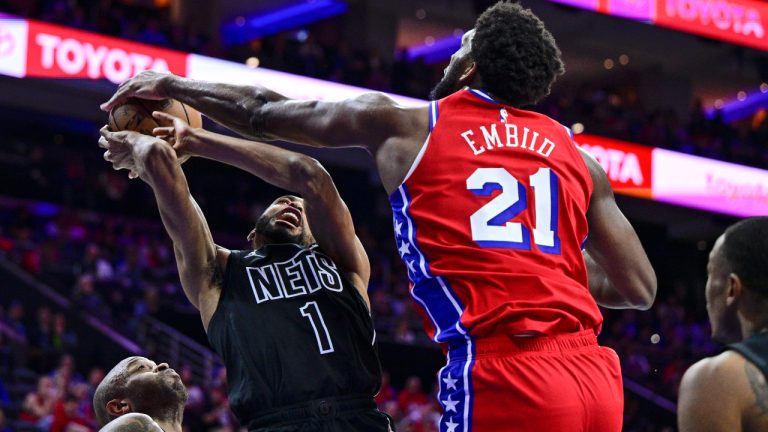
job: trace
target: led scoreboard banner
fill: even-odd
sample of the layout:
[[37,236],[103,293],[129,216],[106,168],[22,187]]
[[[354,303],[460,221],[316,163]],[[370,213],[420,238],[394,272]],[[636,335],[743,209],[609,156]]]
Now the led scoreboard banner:
[[[149,69],[173,73],[195,79],[221,81],[236,84],[262,84],[291,98],[335,100],[357,96],[371,90],[260,68],[250,68],[243,64],[151,46],[83,31],[0,14],[0,74],[20,78],[30,77],[53,78],[105,79],[117,84],[141,71]],[[768,215],[768,171],[592,135],[576,135],[576,142],[596,158],[604,168],[615,191],[621,194],[736,216]],[[426,101],[390,94],[397,102],[405,105],[426,104]],[[598,1],[568,0],[573,4],[591,4],[597,8]],[[625,0],[626,4],[638,5],[645,2]],[[615,6],[619,3],[600,1]]]
[[624,18],[646,22],[655,25],[758,49],[768,51],[768,36],[766,26],[768,22],[768,2],[756,0],[548,0],[553,2]]

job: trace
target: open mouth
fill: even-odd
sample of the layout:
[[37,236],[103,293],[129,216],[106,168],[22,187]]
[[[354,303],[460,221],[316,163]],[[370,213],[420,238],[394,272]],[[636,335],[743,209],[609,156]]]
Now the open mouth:
[[289,226],[292,228],[296,228],[301,226],[301,219],[302,215],[300,210],[292,207],[288,207],[276,216],[276,223],[281,223]]

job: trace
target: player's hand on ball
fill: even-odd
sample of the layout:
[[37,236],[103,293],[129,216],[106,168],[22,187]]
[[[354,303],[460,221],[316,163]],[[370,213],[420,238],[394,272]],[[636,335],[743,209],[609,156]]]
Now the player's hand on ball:
[[111,98],[100,106],[101,110],[109,112],[114,107],[123,104],[128,98],[133,97],[144,99],[158,100],[168,98],[165,88],[165,83],[174,77],[172,74],[155,72],[156,71],[143,71],[134,77],[122,83]]
[[153,130],[153,135],[170,143],[175,151],[179,162],[183,163],[193,155],[189,147],[189,141],[194,132],[193,128],[181,119],[164,112],[156,111],[151,114],[160,126]]
[[129,178],[133,179],[141,176],[141,165],[136,162],[136,155],[141,154],[140,150],[144,147],[151,146],[157,138],[132,131],[125,131],[113,132],[109,130],[108,126],[104,126],[100,131],[101,137],[99,140],[99,146],[106,149],[103,158],[112,163],[114,170],[129,169]]

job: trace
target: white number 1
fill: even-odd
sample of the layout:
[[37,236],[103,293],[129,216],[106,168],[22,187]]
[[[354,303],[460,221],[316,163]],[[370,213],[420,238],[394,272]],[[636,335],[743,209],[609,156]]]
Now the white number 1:
[[[490,196],[496,189],[502,192],[470,216],[470,224],[473,240],[483,248],[509,248],[530,250],[530,230],[520,222],[508,222],[528,207],[526,187],[504,168],[478,168],[466,181],[467,189],[478,196]],[[557,235],[558,217],[558,177],[548,168],[540,168],[537,172],[529,177],[530,185],[534,189],[535,205],[535,225],[533,229],[533,239],[539,250],[546,253],[560,254],[560,240]]]
[[325,354],[334,352],[334,348],[327,328],[324,322],[323,317],[316,302],[314,301],[310,301],[300,308],[301,315],[308,319],[314,331],[319,350],[321,354]]

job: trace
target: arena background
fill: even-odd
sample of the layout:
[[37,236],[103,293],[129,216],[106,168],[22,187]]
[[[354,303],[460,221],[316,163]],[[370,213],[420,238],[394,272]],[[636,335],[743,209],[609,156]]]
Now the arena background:
[[[224,371],[207,344],[198,315],[181,293],[169,240],[163,232],[149,187],[106,164],[95,142],[107,116],[98,109],[123,79],[149,67],[198,78],[243,83],[262,83],[294,97],[341,98],[369,89],[405,96],[402,103],[419,103],[438,80],[461,35],[492,1],[432,0],[269,0],[252,2],[189,0],[7,0],[0,3],[0,45],[0,430],[66,430],[67,422],[95,431],[90,404],[94,386],[117,360],[135,353],[168,363],[181,372],[191,394],[184,420],[189,431],[239,430],[226,405]],[[703,294],[707,255],[715,238],[739,217],[768,213],[768,61],[768,4],[747,0],[523,0],[543,19],[559,43],[568,70],[548,98],[535,108],[577,131],[577,141],[591,151],[605,167],[617,192],[619,205],[635,226],[656,270],[659,283],[657,301],[650,311],[606,311],[601,340],[621,356],[626,392],[625,431],[675,431],[675,409],[679,380],[689,364],[720,349],[710,341]],[[393,246],[390,210],[370,157],[361,149],[311,151],[329,168],[352,214],[373,266],[370,290],[382,361],[388,376],[377,402],[397,420],[399,431],[434,431],[439,410],[434,401],[435,374],[443,359],[440,350],[425,337],[408,295],[406,273]],[[255,218],[278,191],[231,167],[194,159],[185,166],[192,192],[205,212],[218,244],[241,249]],[[54,399],[47,419],[25,413],[24,401],[38,392]],[[222,131],[206,119],[206,128]]]

